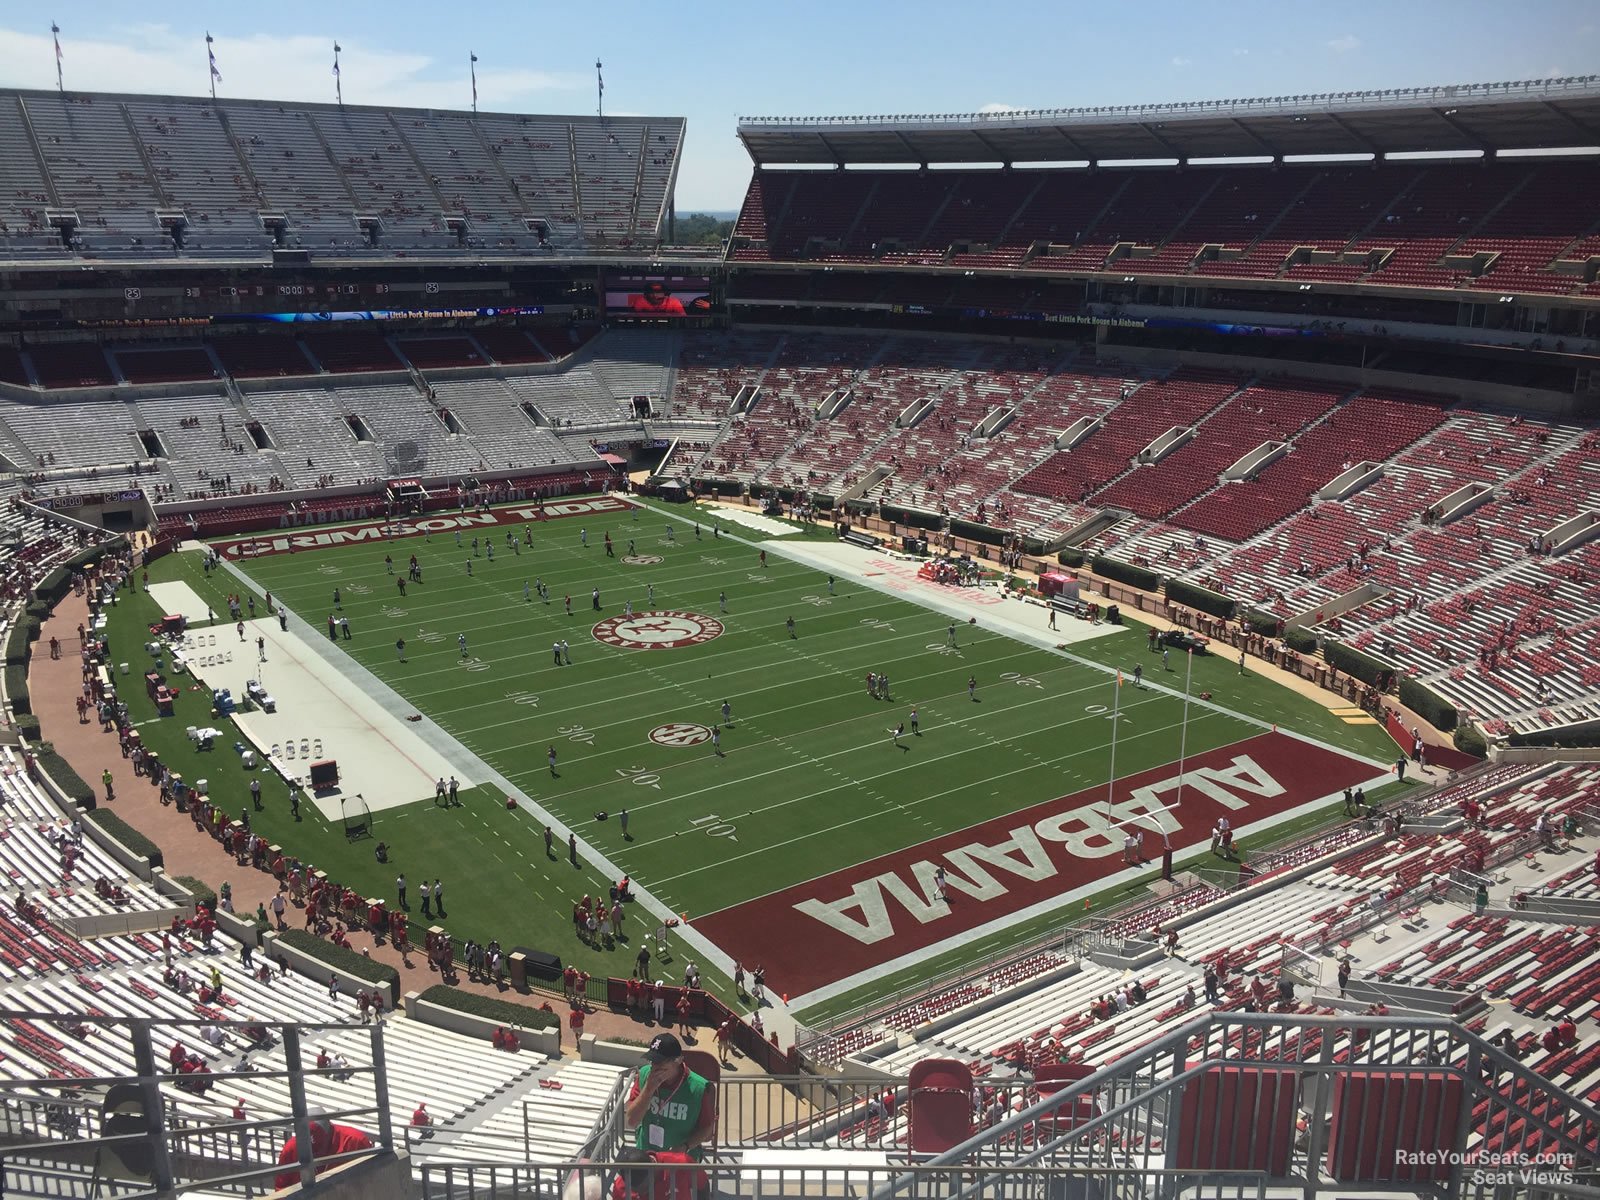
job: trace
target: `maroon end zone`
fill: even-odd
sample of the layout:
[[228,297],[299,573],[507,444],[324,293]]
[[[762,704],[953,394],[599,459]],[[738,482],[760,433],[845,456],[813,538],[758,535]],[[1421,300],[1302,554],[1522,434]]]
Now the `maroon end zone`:
[[[791,995],[803,994],[988,924],[1026,916],[1126,869],[1123,859],[1125,831],[1105,827],[1106,788],[1096,786],[722,910],[695,921],[695,929],[745,966],[765,965],[768,985]],[[1382,770],[1345,754],[1272,732],[1188,758],[1184,769],[1181,808],[1167,815],[1175,854],[1208,844],[1215,821],[1226,815],[1236,834],[1312,801],[1372,780]],[[1113,790],[1115,819],[1128,819],[1173,803],[1179,779],[1176,764],[1166,764],[1117,781]],[[933,872],[943,865],[950,904],[937,900]],[[1146,852],[1159,860],[1162,840],[1147,823]]]
[[628,511],[633,505],[609,495],[550,499],[542,507],[532,502],[496,508],[487,513],[474,512],[444,513],[392,522],[373,520],[327,528],[287,529],[255,536],[229,538],[211,543],[217,552],[233,560],[243,557],[245,546],[250,546],[253,557],[364,543],[380,543],[388,540],[437,533],[474,533],[478,528],[524,524],[543,520]]

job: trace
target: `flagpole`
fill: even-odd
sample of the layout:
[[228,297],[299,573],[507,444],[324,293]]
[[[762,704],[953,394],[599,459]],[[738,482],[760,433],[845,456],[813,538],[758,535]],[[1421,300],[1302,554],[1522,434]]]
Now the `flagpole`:
[[469,52],[470,57],[469,68],[471,76],[472,111],[476,114],[478,110],[478,100],[475,67],[478,57],[475,53]]
[[58,85],[58,93],[64,95],[63,68],[62,63],[62,52],[59,37],[60,29],[56,23],[52,21],[51,30],[53,36],[55,53]]
[[596,62],[597,82],[597,116],[603,120],[603,92],[604,88],[601,61],[597,58]]
[[[1184,783],[1184,774],[1186,755],[1187,722],[1189,718],[1190,698],[1192,680],[1193,650],[1189,649],[1187,653],[1188,663],[1186,675],[1183,713],[1181,726],[1178,786],[1173,806],[1178,809],[1181,805],[1181,800]],[[1167,844],[1170,848],[1170,837],[1163,828],[1164,835],[1167,839]]]
[[336,41],[333,46],[334,55],[333,72],[336,84],[336,99],[338,106],[342,108],[342,77],[339,58],[341,47]]
[[1110,762],[1106,806],[1106,821],[1110,824],[1116,776],[1115,771],[1115,759],[1120,708],[1120,695],[1122,684],[1122,675],[1118,669],[1114,687],[1114,704],[1111,718],[1112,724],[1110,747]]
[[213,47],[214,39],[208,30],[205,36],[208,52],[208,67],[210,87],[210,96],[214,102],[216,98],[216,84],[218,76]]

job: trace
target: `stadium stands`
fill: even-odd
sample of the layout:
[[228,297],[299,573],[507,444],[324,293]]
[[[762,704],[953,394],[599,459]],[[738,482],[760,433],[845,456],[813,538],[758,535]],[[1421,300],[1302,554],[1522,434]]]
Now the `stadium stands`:
[[1521,162],[1390,163],[1381,169],[1305,164],[1190,168],[1179,175],[1161,169],[895,172],[851,171],[843,180],[813,173],[766,169],[755,174],[734,229],[733,261],[806,261],[1043,270],[1063,272],[1360,282],[1410,288],[1519,290],[1555,294],[1584,287],[1582,237],[1593,230],[1593,214],[1564,200],[1595,186],[1597,166],[1591,161],[1554,162],[1532,170]]
[[591,459],[587,449],[570,447],[549,431],[535,424],[533,418],[522,408],[519,396],[503,381],[496,378],[437,382],[434,387],[438,405],[449,410],[470,434],[473,446],[482,462],[490,469],[513,469]]
[[1246,381],[1235,374],[1185,370],[1166,380],[1149,383],[1130,391],[1099,428],[1073,450],[1056,455],[1017,481],[1017,490],[1059,499],[1086,499],[1133,468],[1135,458],[1170,429],[1195,423],[1240,389]]
[[[532,251],[558,244],[570,251],[588,243],[652,246],[659,238],[684,131],[681,118],[537,117],[238,101],[11,91],[0,97],[0,147],[10,191],[2,200],[3,248],[21,256],[267,256],[276,245],[340,254]],[[43,216],[46,207],[65,215],[73,249]]]
[[213,344],[214,351],[228,373],[241,378],[288,377],[313,374],[316,370],[304,352],[304,347],[298,338],[269,335],[240,335],[219,339]]

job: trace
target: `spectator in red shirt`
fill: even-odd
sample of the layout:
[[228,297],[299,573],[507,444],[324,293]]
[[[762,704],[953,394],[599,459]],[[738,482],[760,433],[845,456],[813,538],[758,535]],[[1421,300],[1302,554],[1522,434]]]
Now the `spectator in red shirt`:
[[[320,1113],[313,1113],[309,1122],[313,1180],[317,1172],[316,1161],[339,1155],[373,1149],[373,1143],[365,1133],[351,1126],[336,1124]],[[281,1189],[297,1186],[300,1182],[297,1137],[292,1136],[285,1142],[277,1164],[290,1169],[280,1171],[274,1178],[274,1188]]]
[[578,1004],[573,1003],[569,1016],[569,1025],[572,1031],[575,1046],[582,1035],[586,1016],[584,1009]]

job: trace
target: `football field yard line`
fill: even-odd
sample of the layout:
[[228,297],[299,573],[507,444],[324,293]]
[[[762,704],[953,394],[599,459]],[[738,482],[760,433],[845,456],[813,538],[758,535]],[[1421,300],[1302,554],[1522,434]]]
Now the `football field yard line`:
[[[899,803],[898,807],[909,810],[973,788],[985,787],[994,781],[1043,766],[1055,767],[1074,758],[1102,750],[1102,744],[1097,742],[1049,759],[1037,760],[1031,765],[998,774],[985,774],[981,779],[969,780],[940,792],[929,793],[907,803]],[[904,768],[862,776],[847,777],[845,782],[831,787],[812,790],[802,795],[790,797],[750,812],[757,813],[774,811],[800,803],[811,802],[844,788],[865,786],[900,775]],[[752,776],[746,776],[678,797],[664,798],[631,809],[636,813],[718,790],[723,787],[748,783],[756,779],[783,774],[796,768],[794,763]],[[849,747],[823,756],[807,756],[806,765],[821,765],[827,760],[869,749],[880,742],[876,739],[871,743]],[[1120,739],[1124,743],[1179,728],[1182,722],[1150,728]],[[971,754],[974,748],[970,746],[915,763],[919,767]],[[647,841],[635,841],[630,847],[636,852],[669,840],[664,836]],[[1018,737],[1035,737],[1062,726],[1053,726],[1043,730],[1019,732]],[[815,833],[822,834],[844,826],[835,826]],[[1031,799],[1024,806],[1039,802]],[[736,860],[723,858],[722,863]],[[951,832],[960,831],[957,825]]]
[[[582,636],[588,636],[593,625],[609,616],[618,615],[609,609],[603,610],[599,617],[595,617],[593,609],[587,609],[580,613],[575,610],[572,621],[582,621],[581,628],[575,629],[565,622],[564,612],[557,618],[558,624],[545,627],[549,632],[557,632],[564,629]],[[453,631],[446,634],[446,643],[440,643],[439,650],[431,650],[425,647],[408,654],[408,661],[417,662],[454,654]],[[378,661],[389,662],[387,654],[371,648],[374,644],[369,640],[360,643],[361,648],[350,651],[353,657],[360,659],[369,655]],[[536,660],[546,649],[541,646],[536,649],[524,650],[497,658],[495,662],[512,662],[527,658]],[[446,675],[452,673],[452,667],[435,668],[431,667],[421,671],[408,672],[408,677],[432,675]],[[514,635],[496,634],[489,639],[489,645],[508,643],[519,640],[527,635],[520,632]],[[869,611],[895,608],[895,603],[891,597],[879,602],[861,606]],[[753,635],[757,630],[732,625],[728,626],[742,635]],[[793,607],[780,604],[757,612],[780,612]],[[483,635],[477,630],[469,630],[469,646]],[[605,650],[628,655],[637,652],[606,646]],[[730,613],[723,619],[726,626],[729,618],[745,615]],[[713,655],[731,654],[737,651],[712,651]],[[410,628],[412,618],[408,611],[405,627]],[[517,611],[520,605],[513,605],[509,611]],[[772,628],[782,630],[780,622]],[[308,624],[317,625],[308,618]],[[387,618],[398,622],[400,618]],[[595,646],[604,646],[596,641]],[[994,633],[988,636],[1002,636]],[[391,604],[384,607],[396,607]]]
[[[732,784],[747,783],[792,768],[778,768],[774,770],[745,776],[690,793],[683,797],[665,798],[634,807],[631,811],[640,811],[679,799],[688,798]],[[784,740],[780,737],[770,736],[748,746],[743,746],[724,752],[723,760],[750,755]],[[1075,689],[1060,696],[1043,696],[1014,705],[992,710],[992,715],[998,717],[1012,712],[1020,708],[1062,699],[1091,689]],[[1063,722],[1058,722],[1038,730],[1032,730],[1016,735],[1030,737],[1065,728],[1082,721],[1099,721],[1104,714],[1088,714]],[[854,725],[864,718],[852,717],[801,731],[788,736],[802,736],[818,734],[826,729]],[[830,759],[857,752],[877,743],[878,738],[850,746],[823,756]],[[563,793],[569,796],[575,796],[598,787],[610,786],[615,780],[606,780]],[[520,775],[541,775],[547,768],[538,769],[530,767],[522,772],[511,774],[509,778],[516,778]],[[971,752],[974,746],[951,754],[940,757],[953,757]],[[949,720],[950,725],[964,725],[965,718]],[[694,766],[694,760],[687,760],[678,766],[685,767]],[[607,757],[612,751],[601,755],[585,756],[589,759]],[[980,712],[972,715],[978,718],[986,714]],[[587,759],[573,759],[568,762],[581,762]],[[672,769],[668,766],[659,771]],[[1132,704],[1130,708],[1140,707]]]
[[[1290,728],[1279,729],[1277,724],[1227,707],[1214,701],[1191,696],[1188,702],[1192,705],[1220,712],[1264,731],[1273,730],[1328,751],[1351,755],[1370,765],[1381,767],[1386,764]],[[1121,668],[1087,658],[1059,646],[1039,631],[1014,627],[1005,635],[1026,645],[1032,645],[1044,652],[1075,662],[1100,674],[1114,676],[1122,672]],[[940,593],[930,588],[916,600],[910,592],[900,592],[865,574],[855,578],[856,584],[890,595],[902,596],[909,603],[959,619],[965,618],[938,602]],[[1146,678],[1142,687],[1181,698],[1184,692]],[[786,557],[791,545],[779,540],[770,544],[775,552]],[[821,569],[800,559],[790,559],[817,570]],[[1136,656],[1132,661],[1141,662]]]
[[[481,588],[456,587],[469,581],[494,586],[493,581],[500,573],[498,569],[505,558],[472,560],[483,564],[483,571],[475,570],[469,577],[462,566],[453,564],[453,559],[443,566],[425,564],[419,554],[419,564],[424,576],[424,582],[418,585],[405,576],[397,574],[391,575],[385,570],[380,574],[375,572],[373,578],[387,580],[406,578],[409,586],[427,589],[423,594],[430,599],[438,591],[473,591],[481,593]],[[307,555],[338,554],[352,560],[370,562],[377,568],[383,568],[382,559],[375,556],[365,557],[374,547],[369,545],[361,547],[319,547],[291,555],[275,555],[251,561],[260,562],[281,559],[293,561]],[[318,589],[330,597],[334,587],[339,585],[337,575],[326,575],[320,579],[301,582],[291,581],[275,591],[279,595],[293,595]],[[665,584],[675,585],[684,580],[704,577],[705,571],[679,574],[670,571],[660,576],[640,577],[639,588],[642,593],[650,583],[655,583],[659,589]],[[642,565],[626,564],[620,558],[612,559],[613,566],[606,570],[627,570],[631,579],[636,571],[641,575],[652,566],[668,567],[672,560],[664,557],[661,564]],[[774,571],[769,568],[765,579],[777,579],[815,573],[809,565],[794,563],[800,571],[781,569]],[[586,553],[552,545],[548,551],[576,563],[587,563],[590,557]],[[536,564],[534,570],[527,567],[513,574],[523,576],[530,582],[549,573],[549,566]],[[568,594],[567,587],[573,577],[563,574],[551,576],[556,580],[565,582],[561,588],[551,589],[558,597]],[[585,600],[596,581],[592,579],[585,582],[582,588]],[[442,586],[432,582],[441,572],[448,577],[448,582]],[[559,597],[550,604],[552,608],[563,607]],[[395,599],[399,599],[398,586],[390,585]],[[520,581],[512,585],[520,593]],[[711,564],[736,568],[727,563]],[[514,556],[512,562],[524,561]],[[412,600],[412,594],[408,593],[405,599]],[[354,581],[365,583],[365,578]],[[601,552],[601,561],[606,558]],[[784,563],[793,562],[785,558]]]
[[[814,830],[780,842],[772,843],[721,860],[719,865],[723,865],[798,843],[814,837],[826,836],[873,818],[887,815],[887,810],[868,813],[824,829]],[[904,807],[919,806],[966,789],[975,784],[969,783],[956,788],[922,797],[912,801]],[[987,776],[979,785],[1008,778],[1012,776],[1037,769],[1034,764]],[[1100,748],[1096,745],[1047,760],[1047,765],[1054,766],[1085,753],[1089,753]],[[1143,736],[1165,732],[1180,727],[1175,725],[1157,727],[1137,734],[1129,735],[1120,741],[1131,741]],[[876,853],[865,859],[832,867],[830,871],[844,870],[877,857]],[[668,876],[658,881],[663,884],[670,883],[696,873],[692,871],[673,876]],[[770,811],[774,808],[782,807],[795,801],[786,801],[755,812]],[[838,788],[830,788],[813,794],[813,796],[826,794]],[[787,884],[763,895],[782,890],[791,885]],[[740,903],[761,897],[745,897]],[[886,776],[869,776],[868,781]],[[839,786],[857,786],[853,783]]]
[[[834,668],[822,674],[811,674],[785,680],[754,691],[733,691],[723,688],[716,690],[720,697],[737,696],[748,712],[751,698],[770,690],[791,690],[809,683],[819,683],[842,673],[842,669]],[[680,692],[695,685],[697,681],[687,680],[683,682],[667,682],[663,686],[629,694],[628,701],[665,692]],[[837,702],[838,696],[820,696],[783,708],[762,708],[757,706],[755,711],[768,715],[797,710],[816,704]],[[617,708],[619,702],[614,699],[582,705],[563,705],[560,711],[564,714],[578,713],[589,707]],[[631,725],[650,718],[629,716],[605,724],[585,727],[591,732]],[[477,732],[501,729],[520,723],[513,720],[504,722],[474,723],[472,727]],[[909,687],[921,680],[932,679],[946,672],[934,672],[920,676],[906,677],[903,686]],[[771,674],[778,663],[762,663],[744,670]],[[989,666],[1005,665],[1026,651],[994,661]],[[656,668],[641,664],[639,669],[661,679]],[[454,716],[483,705],[473,705],[452,711]],[[702,701],[716,713],[717,699]],[[540,689],[541,702],[552,691],[557,689]],[[594,688],[590,685],[571,685],[592,692]],[[941,698],[936,696],[929,700],[917,699],[920,705]],[[909,706],[910,701],[893,701],[903,707]],[[959,694],[963,688],[942,695],[947,696]],[[505,704],[504,699],[485,703]],[[639,651],[633,653],[648,654],[652,651]],[[899,659],[894,661],[899,662],[911,660]],[[1070,664],[1060,664],[1065,669]]]
[[[720,618],[729,629],[718,642],[726,638],[735,643],[723,650],[709,650],[695,660],[701,663],[708,663],[715,659],[739,657],[747,654],[752,647],[738,643],[738,639],[756,636],[756,631],[727,625],[726,618]],[[608,657],[614,656],[628,659],[637,654],[655,654],[659,656],[660,652],[646,649],[626,649],[607,645],[594,640],[590,634],[593,622],[586,622],[579,635],[587,638],[595,649],[605,652]],[[493,659],[492,664],[499,665],[516,662],[526,658],[538,660],[549,648],[541,645],[537,650],[520,651]],[[458,673],[458,667],[453,663],[450,667],[430,668],[422,672],[404,672],[406,679],[436,675],[450,676]],[[465,683],[419,691],[419,697],[432,697],[476,686],[472,681]],[[425,650],[414,656],[408,653],[408,661],[418,661],[425,655],[430,656],[447,652],[454,654],[453,646],[441,645],[441,651]],[[879,639],[876,644],[922,637],[931,635],[914,632],[889,639]],[[388,655],[372,651],[370,657],[386,666],[393,661]],[[986,634],[985,641],[997,638],[1009,641],[1001,633]],[[788,641],[774,633],[771,644],[783,644]],[[368,655],[358,651],[351,654],[360,661]],[[843,629],[854,632],[857,627],[847,624]],[[782,624],[772,627],[779,632],[783,629]],[[1036,652],[1032,647],[1023,647],[1030,653]],[[545,635],[540,633],[541,641]]]

